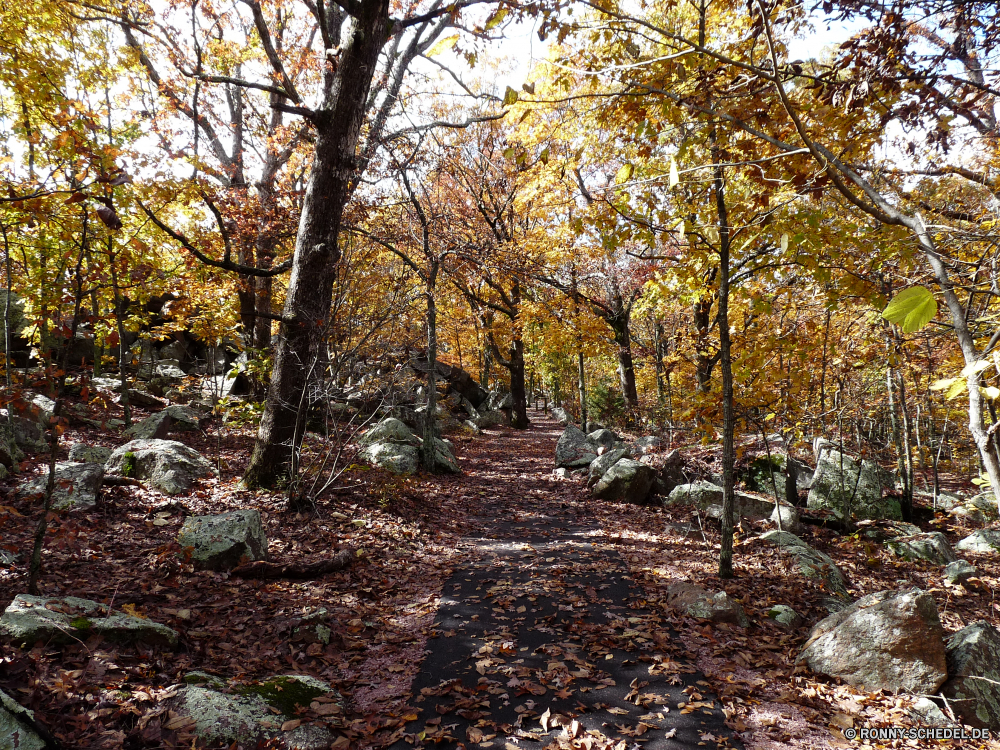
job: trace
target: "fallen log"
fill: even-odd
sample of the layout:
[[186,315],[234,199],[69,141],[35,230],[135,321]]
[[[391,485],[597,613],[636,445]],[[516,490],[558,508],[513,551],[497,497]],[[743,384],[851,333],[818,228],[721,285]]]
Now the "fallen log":
[[340,570],[350,565],[356,556],[355,551],[350,548],[345,548],[331,558],[305,563],[275,563],[264,561],[254,561],[237,567],[231,571],[231,575],[244,578],[276,579],[281,578],[304,579],[314,579]]

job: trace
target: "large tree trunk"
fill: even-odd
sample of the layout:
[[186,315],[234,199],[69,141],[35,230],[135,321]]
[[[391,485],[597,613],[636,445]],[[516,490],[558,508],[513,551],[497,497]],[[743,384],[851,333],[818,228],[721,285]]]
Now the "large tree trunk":
[[585,361],[582,349],[578,353],[578,385],[580,404],[580,414],[581,428],[584,432],[588,432],[587,427],[588,418],[587,411],[587,396],[585,374]]
[[696,377],[698,390],[707,394],[711,389],[712,372],[719,356],[709,354],[709,336],[711,328],[711,311],[713,304],[712,295],[704,294],[693,307],[693,319],[695,331],[696,365]]
[[436,384],[437,374],[436,363],[437,341],[437,315],[434,282],[428,281],[426,287],[427,309],[427,362],[428,368],[426,410],[423,420],[421,458],[422,464],[427,471],[434,471],[436,467],[434,445],[435,445],[437,418],[437,389]]
[[[734,475],[735,453],[735,416],[730,331],[728,312],[730,289],[730,231],[724,190],[725,186],[724,169],[717,165],[714,170],[714,184],[720,240],[719,247],[720,260],[719,273],[718,321],[720,345],[719,358],[722,380],[723,432],[722,468],[724,494],[723,498],[721,540],[718,574],[721,579],[733,578],[733,547],[735,504]],[[723,161],[716,143],[716,134],[714,128],[710,133],[713,161],[718,165]]]
[[355,169],[358,138],[365,119],[367,99],[378,58],[389,32],[388,0],[362,0],[351,34],[335,73],[328,68],[324,100],[315,117],[315,149],[310,177],[303,204],[268,396],[255,446],[243,481],[249,486],[273,486],[280,477],[285,476],[302,435],[296,428],[307,376],[319,359],[331,303],[336,264],[339,259],[338,238],[344,209],[350,195]]
[[524,344],[519,336],[514,339],[510,359],[510,381],[513,406],[512,415],[512,426],[517,429],[526,429],[529,425],[527,414],[527,398],[525,386],[525,375]]
[[635,377],[634,365],[631,348],[631,340],[629,320],[629,312],[625,310],[620,313],[616,319],[609,321],[612,329],[617,347],[618,371],[622,392],[627,406],[630,411],[638,408],[638,398]]

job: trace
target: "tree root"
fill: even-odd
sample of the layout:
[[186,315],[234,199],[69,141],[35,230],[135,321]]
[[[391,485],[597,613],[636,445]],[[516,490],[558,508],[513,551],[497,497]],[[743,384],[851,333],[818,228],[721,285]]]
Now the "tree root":
[[231,575],[244,578],[274,579],[279,578],[306,579],[314,579],[330,573],[338,571],[350,565],[356,557],[355,551],[351,548],[347,548],[337,553],[334,557],[307,563],[290,563],[286,564],[263,561],[255,561],[239,566],[231,571]]

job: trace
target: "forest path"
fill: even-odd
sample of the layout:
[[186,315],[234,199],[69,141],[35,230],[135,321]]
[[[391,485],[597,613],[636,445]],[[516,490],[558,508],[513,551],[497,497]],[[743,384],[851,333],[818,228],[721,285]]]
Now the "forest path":
[[642,590],[630,579],[626,565],[587,510],[595,502],[579,483],[557,479],[552,470],[555,445],[562,427],[538,411],[533,413],[531,429],[521,432],[505,431],[503,438],[492,442],[477,466],[464,465],[463,490],[481,498],[477,516],[481,529],[463,540],[464,563],[445,584],[428,651],[413,684],[413,700],[421,715],[404,728],[411,741],[399,740],[393,749],[427,745],[476,748],[571,747],[618,750],[731,746],[718,702],[698,681],[705,678],[681,657],[682,651],[658,614],[645,606]]

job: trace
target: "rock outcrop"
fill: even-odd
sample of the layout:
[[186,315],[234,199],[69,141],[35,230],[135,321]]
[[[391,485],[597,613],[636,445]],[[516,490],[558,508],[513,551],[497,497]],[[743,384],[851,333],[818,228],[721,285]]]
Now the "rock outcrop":
[[68,643],[86,639],[95,633],[110,641],[121,643],[141,642],[169,646],[176,644],[178,633],[165,625],[117,611],[108,612],[108,606],[77,597],[44,597],[22,594],[17,596],[0,617],[0,637],[18,645],[31,645],[40,640],[53,643]]
[[4,750],[44,750],[48,745],[34,728],[35,723],[33,712],[23,707],[4,692],[0,690],[0,747]]
[[685,505],[704,509],[713,504],[721,504],[723,500],[723,488],[710,482],[699,480],[694,482],[678,485],[674,487],[665,501],[665,505]]
[[640,503],[645,502],[649,495],[652,488],[655,476],[654,470],[645,464],[626,458],[621,458],[605,472],[598,482],[593,487],[592,492],[594,496],[606,500],[619,502]]
[[627,457],[629,452],[627,446],[617,446],[603,453],[594,460],[590,465],[588,469],[587,486],[592,488],[599,481],[610,468],[620,460]]
[[724,592],[711,593],[704,588],[688,582],[680,582],[667,587],[667,604],[685,615],[718,623],[724,622],[734,624],[740,627],[747,627],[750,623],[740,604],[732,599]]
[[899,537],[886,542],[887,547],[896,555],[908,560],[924,560],[941,565],[945,565],[956,560],[956,556],[943,533],[939,532],[931,532]]
[[828,445],[820,450],[807,502],[808,508],[816,510],[828,510],[841,520],[848,516],[863,519],[902,519],[902,513],[899,501],[889,498],[883,498],[883,490],[893,486],[889,474],[872,462],[853,458]]
[[946,642],[948,672],[949,678],[942,691],[952,708],[965,724],[975,727],[1000,730],[1000,633],[986,621],[977,621],[954,633]]
[[400,475],[413,475],[419,468],[419,450],[416,446],[402,443],[383,442],[371,444],[364,447],[359,456],[372,465]]
[[197,478],[212,476],[215,472],[214,467],[195,450],[177,441],[154,439],[150,440],[138,439],[129,442],[115,449],[107,461],[106,468],[109,474],[132,477],[143,481],[151,487],[169,494],[178,494],[189,490]]
[[933,596],[929,593],[916,588],[906,591],[882,591],[864,597],[842,611],[829,616],[815,626],[798,659],[808,665],[816,673],[839,678],[850,684],[872,692],[883,690],[891,692],[906,691],[927,695],[936,693],[948,677],[944,641],[944,633]]
[[259,511],[245,509],[217,515],[187,517],[179,533],[178,540],[183,552],[199,569],[229,570],[244,562],[267,559],[267,542]]
[[[51,507],[58,510],[71,509],[87,509],[96,506],[105,471],[103,465],[91,463],[60,462],[55,465],[54,486]],[[19,495],[38,498],[44,497],[48,483],[48,470],[46,469],[42,474],[20,488]]]
[[568,425],[558,440],[556,447],[556,467],[573,468],[588,467],[597,457],[597,447],[589,441],[587,435],[575,425]]
[[963,552],[970,552],[991,555],[995,555],[1000,554],[1000,531],[988,530],[979,530],[958,542],[955,546],[955,550]]
[[963,585],[971,578],[977,575],[978,571],[976,568],[965,560],[956,560],[945,567],[943,571],[943,577],[949,583],[953,585]]
[[246,747],[268,747],[292,750],[326,750],[335,736],[324,727],[304,723],[282,732],[284,723],[297,717],[296,711],[316,705],[335,705],[338,713],[343,713],[343,699],[329,685],[316,678],[304,675],[285,675],[253,683],[229,685],[226,693],[221,691],[226,687],[224,681],[199,673],[191,673],[184,680],[193,684],[182,685],[166,702],[176,725],[186,718],[185,729],[198,737],[202,742],[225,746],[236,744]]
[[90,463],[99,464],[103,466],[111,455],[113,449],[100,446],[93,446],[82,443],[76,443],[71,446],[69,453],[69,460],[73,462]]

